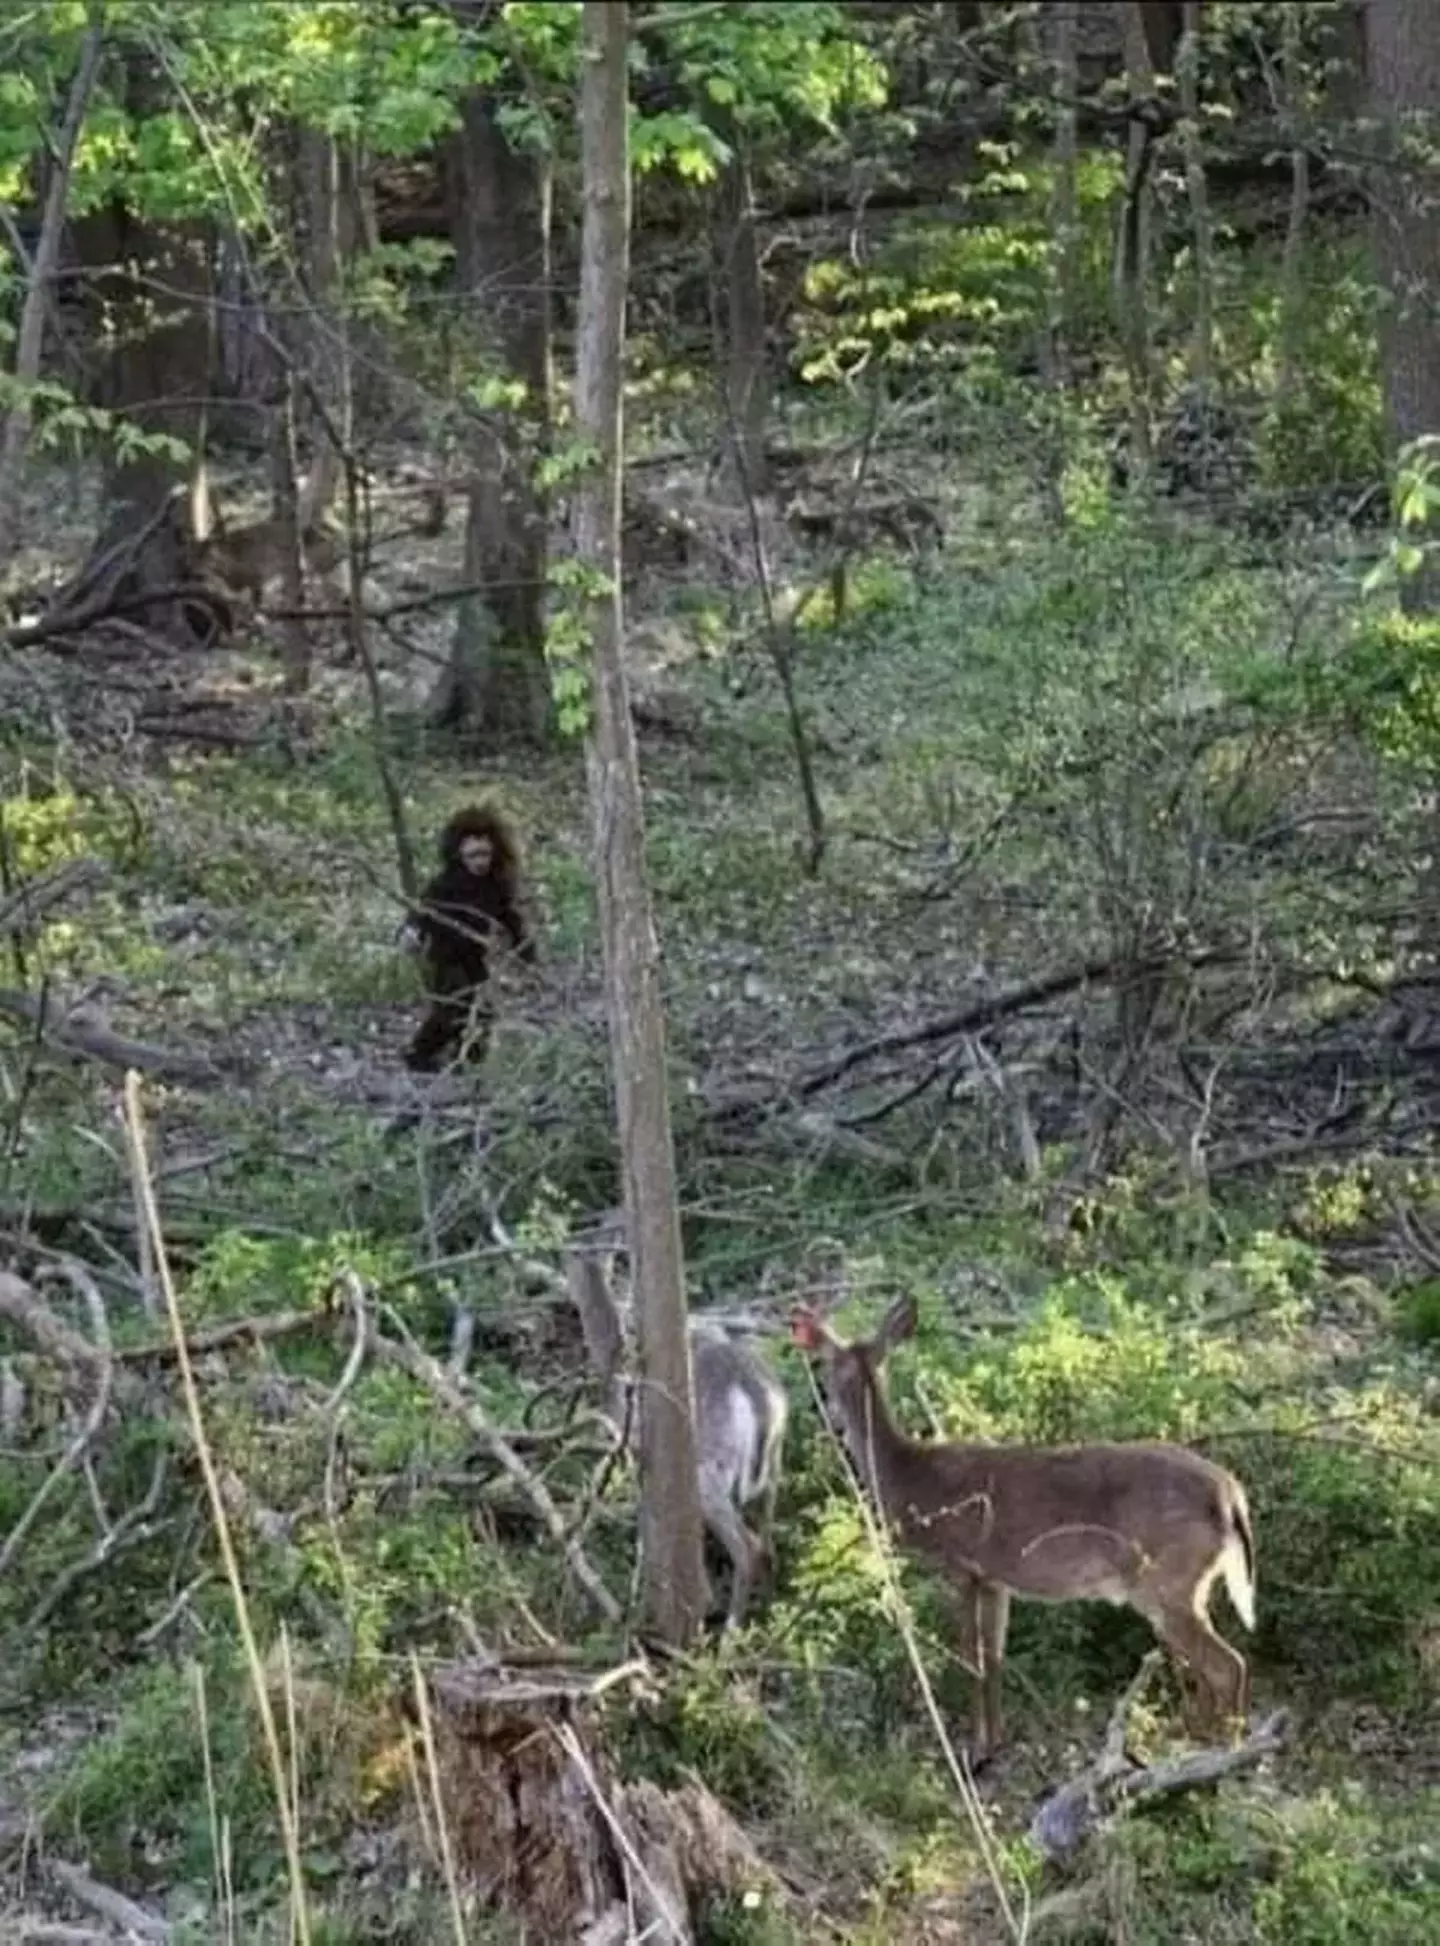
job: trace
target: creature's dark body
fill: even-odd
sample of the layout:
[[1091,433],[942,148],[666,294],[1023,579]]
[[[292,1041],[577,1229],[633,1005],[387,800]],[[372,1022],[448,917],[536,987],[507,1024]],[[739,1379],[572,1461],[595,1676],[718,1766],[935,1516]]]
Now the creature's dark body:
[[[414,1071],[435,1072],[457,1053],[476,1066],[485,1060],[493,1012],[486,989],[490,974],[489,955],[499,937],[507,940],[522,960],[533,962],[534,946],[519,905],[517,846],[508,824],[495,812],[484,807],[461,812],[447,824],[439,842],[443,868],[424,890],[420,906],[412,916],[426,964],[431,1004],[406,1053],[406,1065]],[[461,862],[462,841],[471,836],[486,837],[494,848],[491,870],[478,875]]]

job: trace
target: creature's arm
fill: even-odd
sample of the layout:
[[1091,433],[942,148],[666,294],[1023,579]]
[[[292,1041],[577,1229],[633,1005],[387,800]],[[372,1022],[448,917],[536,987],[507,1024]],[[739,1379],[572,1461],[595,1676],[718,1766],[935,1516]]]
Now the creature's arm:
[[435,902],[440,888],[433,882],[425,888],[417,902],[409,906],[395,933],[395,944],[401,950],[414,955],[422,954],[429,949],[435,929]]
[[507,905],[501,916],[501,923],[508,934],[517,958],[526,965],[534,965],[536,961],[536,950],[534,938],[517,903],[513,902]]

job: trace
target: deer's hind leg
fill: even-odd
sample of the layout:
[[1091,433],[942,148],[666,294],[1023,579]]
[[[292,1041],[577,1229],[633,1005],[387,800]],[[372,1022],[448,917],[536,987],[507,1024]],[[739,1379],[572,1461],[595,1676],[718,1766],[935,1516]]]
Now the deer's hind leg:
[[727,1633],[741,1625],[757,1567],[762,1555],[761,1546],[742,1519],[726,1484],[711,1475],[702,1466],[699,1479],[701,1508],[705,1524],[728,1555],[732,1565],[732,1585],[725,1623]]
[[1204,1689],[1210,1710],[1196,1709],[1192,1699],[1196,1730],[1244,1724],[1249,1711],[1249,1675],[1247,1662],[1215,1630],[1198,1604],[1180,1603],[1162,1605],[1158,1602],[1147,1603],[1141,1610],[1161,1640],[1181,1665],[1182,1692],[1188,1691],[1184,1675],[1191,1674]]

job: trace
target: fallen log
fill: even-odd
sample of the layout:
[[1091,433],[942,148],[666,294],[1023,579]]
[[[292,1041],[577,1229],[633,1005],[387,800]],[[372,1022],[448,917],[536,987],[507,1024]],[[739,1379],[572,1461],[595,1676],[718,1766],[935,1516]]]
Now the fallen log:
[[1154,1798],[1203,1787],[1256,1765],[1282,1748],[1289,1730],[1285,1711],[1275,1711],[1231,1748],[1207,1747],[1147,1764],[1136,1763],[1125,1747],[1130,1710],[1163,1658],[1153,1649],[1113,1710],[1101,1751],[1085,1769],[1054,1792],[1037,1810],[1029,1828],[1030,1840],[1048,1861],[1068,1859],[1086,1839],[1110,1826],[1134,1807]]

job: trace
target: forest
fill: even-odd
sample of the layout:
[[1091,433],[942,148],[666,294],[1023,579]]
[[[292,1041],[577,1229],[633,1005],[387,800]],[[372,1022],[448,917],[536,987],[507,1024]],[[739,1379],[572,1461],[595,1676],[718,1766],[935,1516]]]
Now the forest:
[[1405,1946],[1440,1937],[1440,592],[1440,6],[1415,0],[18,0],[0,12],[0,1818],[0,1946],[549,1946]]

